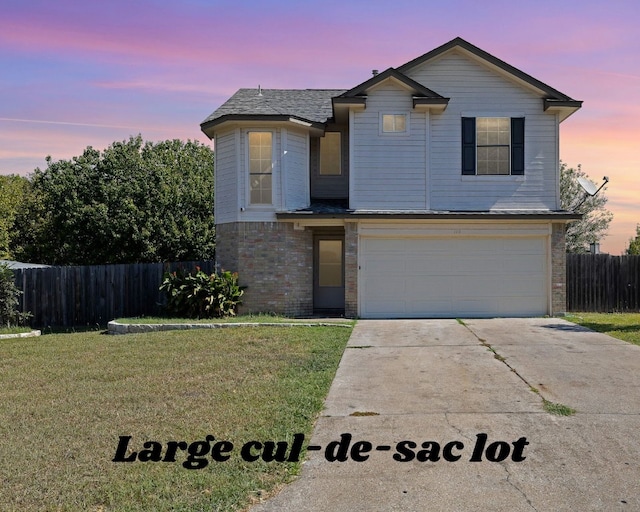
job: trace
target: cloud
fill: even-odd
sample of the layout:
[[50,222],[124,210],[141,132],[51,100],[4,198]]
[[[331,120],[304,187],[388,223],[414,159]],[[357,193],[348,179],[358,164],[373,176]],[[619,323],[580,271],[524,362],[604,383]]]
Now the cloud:
[[54,121],[49,120],[27,119],[5,118],[0,117],[0,121],[11,122],[24,123],[47,124],[51,125],[72,126],[84,127],[105,128],[130,129],[134,129],[134,128],[125,126],[85,123],[76,122]]
[[88,145],[101,151],[115,141],[128,140],[130,136],[135,136],[140,132],[145,140],[158,141],[170,139],[195,140],[204,143],[210,143],[205,135],[198,131],[197,126],[183,125],[143,126],[139,131],[128,128],[99,126],[100,129],[80,123],[0,123],[0,174],[16,173],[26,175],[37,167],[46,168],[45,156],[51,156],[53,160],[68,159],[82,154]]
[[121,81],[97,81],[92,83],[97,87],[108,89],[135,90],[164,92],[179,93],[194,93],[211,95],[212,87],[205,83],[202,84],[194,83],[187,84],[183,83],[170,83],[164,80],[160,81],[150,80],[151,81],[137,80],[128,81],[125,80]]

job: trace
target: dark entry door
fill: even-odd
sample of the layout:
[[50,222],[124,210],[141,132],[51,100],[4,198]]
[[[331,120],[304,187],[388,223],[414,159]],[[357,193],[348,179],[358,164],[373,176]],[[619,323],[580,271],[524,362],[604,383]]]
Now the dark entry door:
[[344,265],[344,237],[337,236],[315,236],[314,241],[314,309],[336,312],[344,312],[345,302]]

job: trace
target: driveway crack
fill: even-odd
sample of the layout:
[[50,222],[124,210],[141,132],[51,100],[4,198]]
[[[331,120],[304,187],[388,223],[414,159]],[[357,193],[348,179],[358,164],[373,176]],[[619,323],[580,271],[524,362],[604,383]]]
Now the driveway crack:
[[534,391],[536,388],[531,385],[519,372],[506,361],[506,358],[499,354],[486,340],[482,338],[468,325],[464,321],[459,321],[479,342],[483,346],[485,347],[493,353],[495,358],[501,362],[505,365],[521,380],[528,386],[531,391]]
[[507,475],[506,482],[523,496],[527,503],[534,511],[538,512],[538,510],[533,504],[524,491],[517,485],[511,481],[511,474],[507,465],[505,464],[501,464]]
[[506,358],[497,352],[486,340],[482,338],[468,325],[463,321],[458,318],[458,323],[462,325],[478,340],[480,344],[488,349],[494,354],[494,358],[498,360],[508,367],[510,371],[514,373],[529,389],[532,392],[538,395],[542,400],[544,409],[551,414],[562,416],[568,416],[576,413],[576,410],[563,404],[557,404],[550,401],[544,397],[540,390],[527,381],[516,369],[507,362]]
[[447,412],[445,412],[444,415],[445,420],[448,426],[455,430],[457,432],[463,437],[471,441],[474,441],[474,439],[470,437],[460,428],[453,424],[450,420]]

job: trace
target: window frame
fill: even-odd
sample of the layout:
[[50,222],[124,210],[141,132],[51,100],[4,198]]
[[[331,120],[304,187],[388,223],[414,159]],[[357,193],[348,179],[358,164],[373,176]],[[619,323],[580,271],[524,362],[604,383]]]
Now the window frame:
[[[344,266],[345,250],[345,244],[343,238],[323,238],[318,239],[317,283],[319,287],[327,287],[340,288],[345,286]],[[338,261],[322,261],[322,243],[339,244],[339,251],[336,253],[339,257]],[[338,267],[339,273],[331,272],[327,275],[324,271],[327,266],[334,269]],[[339,276],[339,282],[335,283],[332,279]],[[323,282],[323,277],[328,278],[330,282],[328,285],[326,281]]]
[[[410,124],[411,118],[409,112],[380,112],[379,117],[379,134],[382,136],[410,136]],[[385,130],[384,125],[385,117],[389,116],[393,116],[394,118],[394,127],[396,123],[395,118],[400,117],[404,117],[404,130],[401,131],[397,130]]]
[[[511,146],[512,142],[510,117],[476,117],[476,175],[502,176],[511,174]],[[506,157],[506,168],[507,172],[480,172],[480,162],[487,162],[487,169],[499,171],[504,160],[497,158],[491,159],[489,158],[481,160],[480,155],[482,149],[490,150],[490,148],[506,148],[507,152]],[[490,131],[489,127],[479,125],[481,121],[487,124],[491,121],[497,121],[506,124],[507,134],[507,143],[492,143],[480,141],[480,135],[486,134],[489,139],[492,133],[500,138],[502,127],[498,127],[498,131]],[[479,132],[483,128],[483,133]]]
[[[269,207],[274,205],[274,188],[273,184],[275,164],[274,158],[275,152],[274,144],[275,144],[274,130],[251,129],[246,131],[246,169],[248,181],[247,184],[247,199],[246,204],[252,207]],[[251,155],[252,144],[251,143],[251,135],[255,133],[262,134],[269,134],[271,139],[270,149],[271,155],[270,154],[271,159],[270,172],[260,172],[258,173],[252,172],[251,165],[252,160]],[[270,176],[271,178],[270,195],[271,193],[271,202],[252,202],[252,184],[251,182],[252,176]]]
[[[504,114],[500,115],[488,115],[487,114],[472,116],[463,115],[461,119],[461,140],[462,144],[461,163],[461,176],[507,177],[512,176],[523,176],[525,172],[525,115],[508,116]],[[494,145],[478,144],[477,119],[509,119],[509,139],[508,152],[509,158],[508,173],[499,174],[495,173],[478,174],[478,147],[505,147],[505,144]]]

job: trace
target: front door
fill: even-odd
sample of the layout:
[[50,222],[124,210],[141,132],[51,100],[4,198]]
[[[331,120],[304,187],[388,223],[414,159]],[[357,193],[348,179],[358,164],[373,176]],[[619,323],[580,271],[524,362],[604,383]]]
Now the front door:
[[332,236],[326,235],[319,235],[314,238],[314,310],[320,312],[335,313],[344,311],[345,303],[344,264],[344,237],[337,235]]

